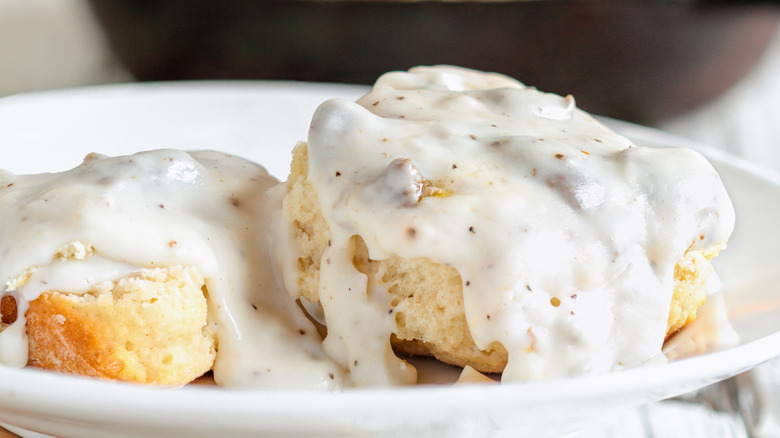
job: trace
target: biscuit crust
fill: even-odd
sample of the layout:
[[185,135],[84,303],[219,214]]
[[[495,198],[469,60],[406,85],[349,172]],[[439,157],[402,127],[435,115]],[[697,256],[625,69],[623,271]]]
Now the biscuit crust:
[[[104,284],[82,295],[58,291],[49,291],[32,301],[25,315],[29,346],[28,365],[61,372],[101,378],[156,385],[179,386],[188,383],[211,369],[216,355],[216,342],[214,333],[207,324],[206,290],[202,276],[194,268],[175,266],[166,268],[141,270],[137,275]],[[17,318],[15,301],[4,298],[1,309],[4,323],[11,323]]]

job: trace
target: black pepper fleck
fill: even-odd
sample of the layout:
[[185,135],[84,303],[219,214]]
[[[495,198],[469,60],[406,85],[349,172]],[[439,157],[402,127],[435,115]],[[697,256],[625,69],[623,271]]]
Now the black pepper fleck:
[[476,232],[475,228],[474,226],[470,226],[469,228],[469,232],[473,234],[477,233]]
[[251,305],[254,310],[258,310],[258,308],[255,304],[251,304]]
[[556,155],[555,153],[555,158],[559,159],[563,159],[565,155],[558,153]]
[[335,175],[336,177],[340,177],[341,176],[341,172],[340,171],[336,171]]
[[303,329],[299,329],[299,334],[301,335],[305,335],[306,333],[307,332]]

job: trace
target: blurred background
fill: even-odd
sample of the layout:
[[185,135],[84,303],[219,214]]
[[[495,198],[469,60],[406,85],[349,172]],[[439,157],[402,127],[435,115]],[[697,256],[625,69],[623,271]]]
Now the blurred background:
[[279,0],[275,1],[153,0],[0,0],[0,96],[26,91],[116,82],[209,79],[278,79],[371,84],[380,73],[426,64],[446,63],[505,73],[541,90],[574,95],[580,107],[593,113],[657,127],[705,142],[765,164],[780,166],[780,135],[774,127],[780,119],[780,84],[780,4],[761,1],[645,0],[429,1]]

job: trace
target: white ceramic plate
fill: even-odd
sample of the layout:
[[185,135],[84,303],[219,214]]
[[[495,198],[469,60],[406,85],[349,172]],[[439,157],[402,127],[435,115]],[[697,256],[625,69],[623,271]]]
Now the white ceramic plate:
[[[780,179],[727,155],[654,130],[609,120],[605,121],[641,145],[694,147],[705,153],[719,170],[736,206],[739,221],[729,248],[715,262],[724,284],[723,300],[738,341],[726,348],[713,348],[686,358],[605,375],[522,384],[450,386],[445,385],[373,390],[356,390],[339,393],[245,391],[193,385],[175,391],[64,376],[30,369],[18,370],[0,366],[0,422],[19,428],[65,437],[185,436],[190,437],[267,436],[554,436],[576,430],[610,413],[685,393],[733,375],[780,354],[780,235],[775,231],[780,219]],[[306,136],[310,116],[319,103],[331,97],[355,98],[366,90],[362,87],[269,82],[221,82],[211,83],[131,84],[13,96],[0,99],[0,167],[19,173],[63,170],[76,165],[84,154],[94,151],[112,155],[157,148],[216,149],[241,155],[264,164],[276,177],[285,178],[292,145]],[[684,346],[711,335],[711,327],[697,329],[672,353],[680,355]]]

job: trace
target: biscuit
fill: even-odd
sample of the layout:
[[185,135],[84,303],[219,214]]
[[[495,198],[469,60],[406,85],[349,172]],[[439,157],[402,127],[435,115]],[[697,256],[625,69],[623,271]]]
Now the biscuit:
[[[360,236],[355,236],[357,249],[353,262],[356,269],[367,276],[368,293],[389,293],[397,326],[393,335],[393,346],[397,351],[413,355],[431,355],[446,363],[463,367],[470,366],[482,372],[494,373],[501,372],[507,364],[507,351],[500,343],[493,343],[488,349],[479,349],[471,337],[465,315],[463,300],[463,282],[456,268],[435,263],[424,258],[404,259],[394,255],[382,260],[371,260]],[[319,302],[318,291],[320,262],[329,242],[330,230],[321,213],[317,193],[308,179],[308,165],[307,144],[299,143],[294,149],[290,175],[288,179],[288,192],[283,202],[285,216],[292,225],[294,240],[299,252],[297,264],[299,294],[311,302]],[[710,260],[724,247],[724,243],[705,250],[689,250],[676,265],[674,271],[674,290],[667,323],[667,337],[695,319],[696,309],[706,301],[706,279],[712,271]]]
[[[215,334],[207,324],[207,307],[206,290],[202,276],[192,267],[172,266],[167,268],[142,269],[137,274],[110,282],[103,283],[83,294],[73,294],[66,291],[47,291],[31,302],[26,313],[26,331],[29,343],[28,365],[61,372],[101,378],[148,384],[172,386],[183,385],[211,370],[216,354]],[[2,314],[4,323],[9,324],[17,319],[15,300],[9,295],[3,298]]]

